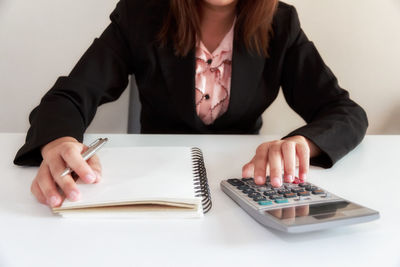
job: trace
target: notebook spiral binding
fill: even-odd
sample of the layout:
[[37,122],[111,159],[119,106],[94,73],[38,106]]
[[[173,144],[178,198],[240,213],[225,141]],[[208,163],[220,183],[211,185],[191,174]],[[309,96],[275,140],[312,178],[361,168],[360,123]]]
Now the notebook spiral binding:
[[204,161],[202,151],[196,147],[192,147],[191,151],[193,166],[194,181],[195,195],[197,197],[202,197],[203,212],[206,213],[211,209],[212,205],[211,196],[207,178],[206,170],[204,165]]

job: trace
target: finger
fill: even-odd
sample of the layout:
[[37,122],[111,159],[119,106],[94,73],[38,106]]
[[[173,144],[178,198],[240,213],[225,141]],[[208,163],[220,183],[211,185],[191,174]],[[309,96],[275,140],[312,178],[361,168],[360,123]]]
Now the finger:
[[73,144],[75,145],[68,144],[62,149],[61,156],[64,161],[65,161],[66,165],[70,167],[81,179],[83,182],[88,183],[94,183],[96,180],[96,175],[89,165],[82,157],[81,153],[84,148],[84,147],[79,144]]
[[310,152],[308,146],[304,144],[301,144],[297,143],[296,146],[296,153],[299,160],[299,177],[301,182],[303,182],[306,180],[307,174],[309,170],[309,164]]
[[95,173],[96,177],[95,183],[96,183],[100,182],[102,175],[102,168],[99,157],[96,155],[95,155],[89,159],[88,160],[87,162],[89,166],[90,166],[94,173]]
[[254,180],[257,185],[265,184],[266,180],[266,169],[267,161],[268,145],[269,144],[265,143],[259,146],[256,151],[256,154],[254,158]]
[[60,158],[62,157],[56,157],[49,161],[48,163],[51,175],[55,181],[59,186],[69,200],[73,201],[77,201],[80,197],[80,193],[74,180],[70,173],[64,176],[61,176],[61,175],[65,168],[65,162]]
[[55,183],[53,179],[49,170],[48,166],[43,163],[41,164],[44,164],[39,169],[37,177],[37,182],[40,189],[46,199],[46,203],[51,207],[55,207],[59,206],[62,202],[62,197],[58,191]]
[[242,168],[242,177],[249,178],[253,177],[254,173],[254,160],[255,156],[254,156],[251,161],[245,164]]
[[250,162],[248,163],[242,167],[242,177],[249,178],[251,178],[253,176],[254,172],[254,163],[252,162]]
[[32,193],[40,203],[45,204],[47,204],[46,198],[42,192],[38,184],[37,179],[34,179],[31,186],[31,191]]
[[284,179],[286,183],[292,183],[294,180],[295,173],[296,155],[296,143],[288,141],[287,141],[283,143],[281,147],[282,151],[284,166]]
[[274,187],[278,187],[282,186],[282,162],[281,145],[278,143],[273,145],[269,148],[268,155],[268,161],[270,168],[270,175],[271,185]]

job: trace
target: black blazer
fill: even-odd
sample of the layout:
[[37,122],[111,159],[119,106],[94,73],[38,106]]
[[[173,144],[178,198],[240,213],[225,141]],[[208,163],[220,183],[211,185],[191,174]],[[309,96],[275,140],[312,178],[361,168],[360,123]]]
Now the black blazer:
[[340,88],[336,78],[324,63],[314,45],[307,38],[301,28],[295,8],[280,2],[273,23],[274,34],[270,44],[269,59],[259,56],[246,50],[242,43],[236,40],[233,47],[231,91],[229,109],[210,126],[206,126],[196,114],[194,90],[195,78],[195,59],[194,50],[185,57],[175,57],[171,44],[161,48],[155,40],[168,9],[169,0],[121,0],[111,15],[111,23],[100,37],[96,39],[74,68],[68,77],[60,77],[52,88],[42,99],[40,105],[32,111],[29,118],[31,125],[27,135],[26,142],[16,155],[14,163],[20,165],[37,165],[41,163],[40,147],[59,137],[70,136],[82,141],[84,132],[94,117],[98,106],[104,103],[116,100],[127,86],[129,74],[135,74],[142,106],[141,119],[141,133],[200,134],[257,134],[262,126],[261,114],[275,99],[281,86],[289,106],[306,121],[307,125],[292,132],[287,136],[302,135],[314,142],[323,152],[321,156],[311,160],[312,164],[329,167],[362,141],[368,124],[366,115],[362,108],[350,99],[347,91]]

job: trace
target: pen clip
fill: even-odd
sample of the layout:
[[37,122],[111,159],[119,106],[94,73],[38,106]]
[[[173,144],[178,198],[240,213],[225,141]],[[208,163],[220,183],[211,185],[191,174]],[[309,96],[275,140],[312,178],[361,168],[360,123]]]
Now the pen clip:
[[97,139],[90,144],[89,143],[88,148],[92,147],[102,140],[104,139],[101,138],[99,138]]
[[90,144],[87,150],[83,153],[82,154],[83,159],[86,160],[89,158],[99,149],[108,141],[108,138],[100,138]]

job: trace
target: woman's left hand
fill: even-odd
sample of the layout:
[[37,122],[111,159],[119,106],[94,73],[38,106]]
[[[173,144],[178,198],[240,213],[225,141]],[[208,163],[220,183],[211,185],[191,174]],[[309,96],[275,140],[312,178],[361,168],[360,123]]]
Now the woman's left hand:
[[320,150],[316,145],[306,138],[302,136],[294,136],[281,140],[279,140],[263,143],[259,145],[253,158],[250,162],[243,166],[242,171],[242,177],[253,177],[256,184],[260,185],[265,184],[267,174],[269,173],[272,187],[278,187],[282,186],[282,169],[284,182],[289,183],[293,182],[295,178],[296,163],[298,160],[299,176],[300,182],[304,182],[306,178],[309,168],[309,162],[310,158],[319,154]]

